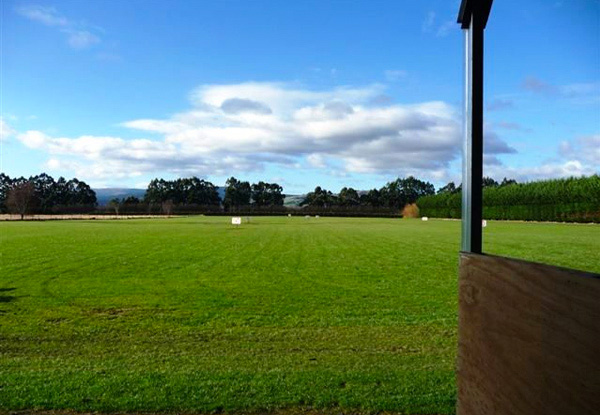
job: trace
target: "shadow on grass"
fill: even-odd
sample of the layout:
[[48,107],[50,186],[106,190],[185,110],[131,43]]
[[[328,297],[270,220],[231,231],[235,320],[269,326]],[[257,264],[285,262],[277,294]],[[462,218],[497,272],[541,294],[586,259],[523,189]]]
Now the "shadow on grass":
[[[3,303],[9,303],[15,300],[16,298],[15,296],[7,295],[0,295],[0,304]],[[9,292],[16,290],[16,288],[0,288],[0,293]],[[0,310],[0,314],[4,313],[4,311]]]

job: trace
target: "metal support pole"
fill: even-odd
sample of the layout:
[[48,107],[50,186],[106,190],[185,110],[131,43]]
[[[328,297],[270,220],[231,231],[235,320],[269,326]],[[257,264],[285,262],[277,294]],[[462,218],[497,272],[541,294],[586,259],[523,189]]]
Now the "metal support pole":
[[482,196],[483,152],[483,80],[484,30],[485,22],[477,7],[473,9],[468,29],[464,29],[465,49],[464,132],[462,186],[462,243],[461,250],[467,252],[482,253]]

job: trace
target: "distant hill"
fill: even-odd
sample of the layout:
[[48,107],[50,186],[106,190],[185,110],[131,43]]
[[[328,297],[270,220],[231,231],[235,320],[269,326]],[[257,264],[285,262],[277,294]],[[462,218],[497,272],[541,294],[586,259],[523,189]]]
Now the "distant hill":
[[[115,198],[123,199],[131,196],[137,197],[139,200],[143,199],[145,193],[145,189],[131,188],[101,188],[97,189],[93,189],[96,193],[97,200],[99,206],[104,206],[111,200]],[[299,206],[300,202],[304,199],[305,195],[286,195],[284,202],[284,206]],[[221,199],[223,199],[225,194],[225,187],[218,187],[217,189]]]
[[284,201],[284,206],[289,207],[299,207],[301,202],[305,199],[305,195],[286,195]]
[[[134,196],[141,200],[144,196],[146,189],[130,188],[100,188],[98,189],[93,189],[96,193],[98,204],[100,206],[106,205],[109,201],[115,198],[120,198],[118,199],[126,198],[130,196]],[[217,187],[217,190],[222,200],[224,197],[225,191],[225,187]]]
[[115,198],[126,198],[132,196],[142,199],[145,193],[145,189],[131,188],[102,188],[98,189],[93,189],[96,194],[98,205],[101,206],[105,205],[111,200]]

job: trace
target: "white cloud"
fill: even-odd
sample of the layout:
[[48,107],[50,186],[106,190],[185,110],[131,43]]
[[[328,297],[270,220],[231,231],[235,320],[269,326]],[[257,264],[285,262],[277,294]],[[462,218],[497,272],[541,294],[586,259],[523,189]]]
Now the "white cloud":
[[229,114],[252,113],[265,114],[269,114],[273,112],[267,105],[260,102],[247,99],[231,98],[226,100],[221,104],[220,108],[225,112]]
[[[375,105],[371,102],[385,90],[380,84],[358,88],[345,87],[318,91],[302,88],[294,84],[272,83],[244,83],[235,85],[205,85],[194,90],[191,95],[192,108],[165,119],[139,119],[126,122],[122,126],[148,134],[154,138],[130,139],[106,136],[52,137],[39,131],[28,131],[17,136],[25,146],[47,152],[53,158],[48,168],[70,168],[83,178],[129,177],[142,174],[221,175],[263,170],[266,165],[275,164],[297,169],[304,162],[315,168],[330,169],[335,165],[339,173],[414,174],[423,177],[444,177],[450,164],[460,153],[460,125],[456,109],[446,103],[437,101],[407,105],[387,104]],[[512,148],[502,141],[495,133],[488,131],[486,150],[490,155],[515,152]]]
[[498,154],[513,154],[518,152],[515,149],[502,140],[498,135],[487,126],[484,130],[484,153],[491,155]]
[[451,33],[453,29],[454,30],[458,29],[458,26],[455,20],[448,20],[444,22],[437,28],[436,35],[439,37],[444,37]]
[[421,28],[423,33],[433,33],[439,37],[444,37],[451,33],[452,30],[459,29],[455,19],[449,19],[442,22],[438,24],[436,13],[431,10],[426,16],[422,24]]
[[64,155],[82,157],[89,160],[95,160],[103,162],[113,159],[130,160],[129,161],[175,157],[177,153],[174,145],[146,139],[125,140],[117,137],[83,136],[76,138],[53,138],[39,131],[32,130],[18,135],[19,140],[29,148],[46,150],[49,154]]
[[316,102],[326,102],[337,100],[344,102],[363,102],[370,98],[381,94],[385,88],[379,84],[374,84],[363,88],[341,87],[326,91],[315,91],[302,88],[298,85],[273,82],[248,82],[239,84],[215,85],[207,85],[201,86],[192,91],[190,97],[193,104],[200,109],[213,109],[221,106],[227,99],[242,99],[265,103],[276,113],[287,113],[304,105],[310,105]]
[[308,163],[313,167],[320,168],[325,168],[327,165],[325,159],[322,155],[318,154],[309,154],[306,158]]
[[[344,87],[325,90],[311,90],[295,84],[250,82],[230,85],[203,85],[190,93],[191,108],[163,119],[138,119],[125,122],[121,126],[140,132],[145,138],[127,139],[116,136],[98,136],[60,137],[33,130],[17,134],[9,127],[5,128],[29,148],[47,153],[49,158],[45,167],[52,171],[68,171],[89,182],[133,178],[145,175],[220,176],[263,170],[270,165],[282,166],[286,169],[297,169],[307,165],[326,174],[347,175],[353,173],[379,174],[389,176],[414,175],[429,180],[444,180],[452,176],[452,168],[460,157],[461,141],[460,114],[456,108],[444,102],[437,101],[403,105],[377,101],[386,89],[378,84],[358,88]],[[485,126],[484,154],[485,174],[501,180],[504,176],[524,180],[596,173],[600,164],[600,135],[582,137],[561,143],[558,159],[537,167],[514,168],[506,165],[500,156],[513,154],[517,151],[498,135],[498,130],[521,128],[515,123],[490,123]]]
[[569,160],[564,162],[547,163],[540,166],[515,168],[502,165],[497,165],[485,166],[484,171],[484,175],[489,176],[497,180],[500,180],[505,177],[515,179],[520,182],[544,179],[570,177],[579,177],[583,175],[588,176],[598,173],[598,169],[593,166],[585,164],[578,160]]
[[495,157],[488,156],[484,157],[484,175],[490,176],[497,180],[500,180],[505,177],[517,179],[519,181],[527,181],[552,178],[557,178],[575,176],[575,177],[584,175],[588,176],[600,173],[600,134],[576,138],[575,139],[562,141],[558,147],[558,158],[553,160],[548,161],[539,166],[526,166],[518,168],[507,166]]
[[29,19],[43,24],[47,26],[56,27],[66,27],[70,25],[69,20],[58,14],[55,8],[38,5],[30,5],[17,8],[16,11],[21,15]]
[[4,117],[0,117],[0,142],[4,142],[8,140],[11,137],[16,134],[16,131],[5,121]]
[[588,104],[593,104],[597,105],[600,101],[600,82],[577,83],[562,85],[556,85],[548,83],[536,77],[530,76],[525,78],[521,85],[523,89],[535,94],[541,94],[550,97],[568,99],[573,103]]
[[422,32],[427,33],[431,32],[434,26],[436,17],[436,13],[432,11],[430,11],[425,18],[422,24]]
[[574,140],[561,142],[559,146],[559,155],[565,158],[577,159],[591,164],[596,166],[596,171],[600,170],[600,134],[595,135],[580,137]]
[[86,30],[76,30],[74,31],[68,31],[68,44],[73,48],[78,49],[82,49],[87,48],[95,44],[100,43],[100,38]]
[[67,36],[67,42],[69,46],[75,49],[84,49],[101,42],[100,37],[89,30],[101,30],[96,27],[90,27],[87,25],[70,20],[58,13],[55,8],[38,5],[29,5],[16,8],[15,11],[22,16],[28,19],[42,24],[46,26],[56,28]]

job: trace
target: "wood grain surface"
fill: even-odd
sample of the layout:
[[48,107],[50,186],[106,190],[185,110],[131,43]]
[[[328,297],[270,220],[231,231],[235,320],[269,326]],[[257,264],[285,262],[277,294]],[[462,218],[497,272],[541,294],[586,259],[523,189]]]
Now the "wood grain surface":
[[458,394],[457,415],[508,414],[520,415],[585,414],[600,414],[600,275],[496,256],[461,253],[459,287],[459,341],[457,371]]

